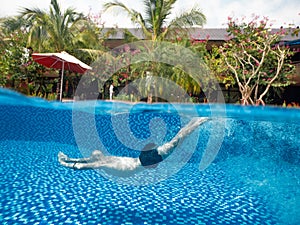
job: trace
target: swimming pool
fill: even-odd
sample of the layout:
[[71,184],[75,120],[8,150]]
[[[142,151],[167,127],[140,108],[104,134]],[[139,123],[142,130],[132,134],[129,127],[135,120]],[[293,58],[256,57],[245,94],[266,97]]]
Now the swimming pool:
[[[73,103],[50,103],[39,99],[29,98],[1,89],[0,102],[0,169],[2,176],[0,182],[0,224],[300,224],[300,123],[300,110],[269,107],[244,107],[226,104],[225,115],[214,118],[214,111],[225,106],[201,105],[132,104],[105,102],[87,102],[79,107],[75,115]],[[94,170],[73,170],[60,166],[57,160],[57,155],[60,150],[74,157],[79,157],[90,152],[94,148],[103,147],[110,153],[115,155],[136,156],[139,152],[130,145],[123,146],[124,140],[120,140],[119,132],[123,132],[128,139],[136,138],[140,141],[156,138],[159,144],[170,140],[190,118],[190,109],[202,116],[208,116],[213,119],[203,125],[183,142],[180,149],[175,151],[168,163],[161,163],[159,170],[152,170],[137,180],[142,184],[130,183],[131,179],[121,180]],[[222,139],[217,154],[204,170],[198,167],[204,157],[210,138],[218,133],[215,121],[222,121]],[[93,124],[100,140],[95,140],[90,128],[86,124]],[[149,181],[159,171],[167,173],[160,179]],[[86,104],[93,104],[92,113],[85,109]],[[128,129],[126,123],[130,125],[131,134],[127,135]],[[149,126],[150,121],[156,121],[153,127]],[[158,132],[165,132],[161,137]]]

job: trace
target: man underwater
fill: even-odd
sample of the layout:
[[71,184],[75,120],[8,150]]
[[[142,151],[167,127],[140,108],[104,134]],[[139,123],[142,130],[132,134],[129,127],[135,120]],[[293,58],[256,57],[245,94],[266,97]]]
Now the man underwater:
[[131,174],[139,172],[144,169],[151,168],[155,168],[156,166],[170,155],[178,144],[186,137],[195,130],[202,124],[209,119],[205,117],[196,117],[191,120],[188,124],[181,129],[171,141],[157,147],[154,143],[150,143],[145,146],[137,158],[129,157],[112,156],[108,156],[104,155],[102,151],[98,150],[93,151],[90,157],[84,158],[69,158],[68,156],[61,152],[58,153],[58,160],[61,165],[69,168],[78,169],[102,169],[107,172],[121,176],[129,173]]

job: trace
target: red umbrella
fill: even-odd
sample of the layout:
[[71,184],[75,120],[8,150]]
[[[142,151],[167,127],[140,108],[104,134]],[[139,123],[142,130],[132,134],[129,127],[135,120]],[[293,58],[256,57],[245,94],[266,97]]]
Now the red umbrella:
[[75,57],[63,51],[64,52],[58,53],[33,53],[32,56],[34,61],[49,68],[61,69],[61,76],[60,97],[60,102],[62,99],[63,75],[65,69],[73,72],[80,73],[82,74],[86,72],[86,70],[91,70],[92,68],[81,61]]

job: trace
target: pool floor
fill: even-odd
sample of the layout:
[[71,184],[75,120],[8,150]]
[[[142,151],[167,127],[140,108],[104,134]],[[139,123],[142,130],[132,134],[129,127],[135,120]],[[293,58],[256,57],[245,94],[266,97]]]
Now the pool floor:
[[282,211],[279,204],[266,196],[263,180],[256,178],[250,182],[248,178],[244,180],[237,178],[243,176],[243,172],[238,166],[246,163],[240,158],[231,159],[230,163],[224,162],[215,163],[203,172],[199,171],[197,163],[188,163],[177,173],[165,180],[155,184],[142,186],[127,185],[118,183],[104,177],[94,170],[85,170],[81,171],[65,168],[59,165],[57,159],[57,152],[62,151],[68,154],[77,152],[79,157],[79,150],[74,146],[52,142],[0,141],[0,169],[2,176],[0,183],[0,206],[1,210],[0,217],[1,224],[152,224],[282,224],[281,219],[288,215],[290,222],[284,224],[292,224],[297,221],[296,212],[290,211],[295,208],[300,195],[291,198],[286,212]]

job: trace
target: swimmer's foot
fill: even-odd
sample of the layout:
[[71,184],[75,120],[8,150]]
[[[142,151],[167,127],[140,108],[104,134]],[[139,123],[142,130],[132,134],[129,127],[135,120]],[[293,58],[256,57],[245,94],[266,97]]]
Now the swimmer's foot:
[[89,169],[91,169],[89,167],[85,167],[85,163],[79,162],[74,162],[72,165],[72,169],[76,170]]
[[66,156],[63,152],[59,152],[58,155],[58,159],[61,163],[61,161],[65,162],[69,160],[67,159],[69,159],[67,155]]

